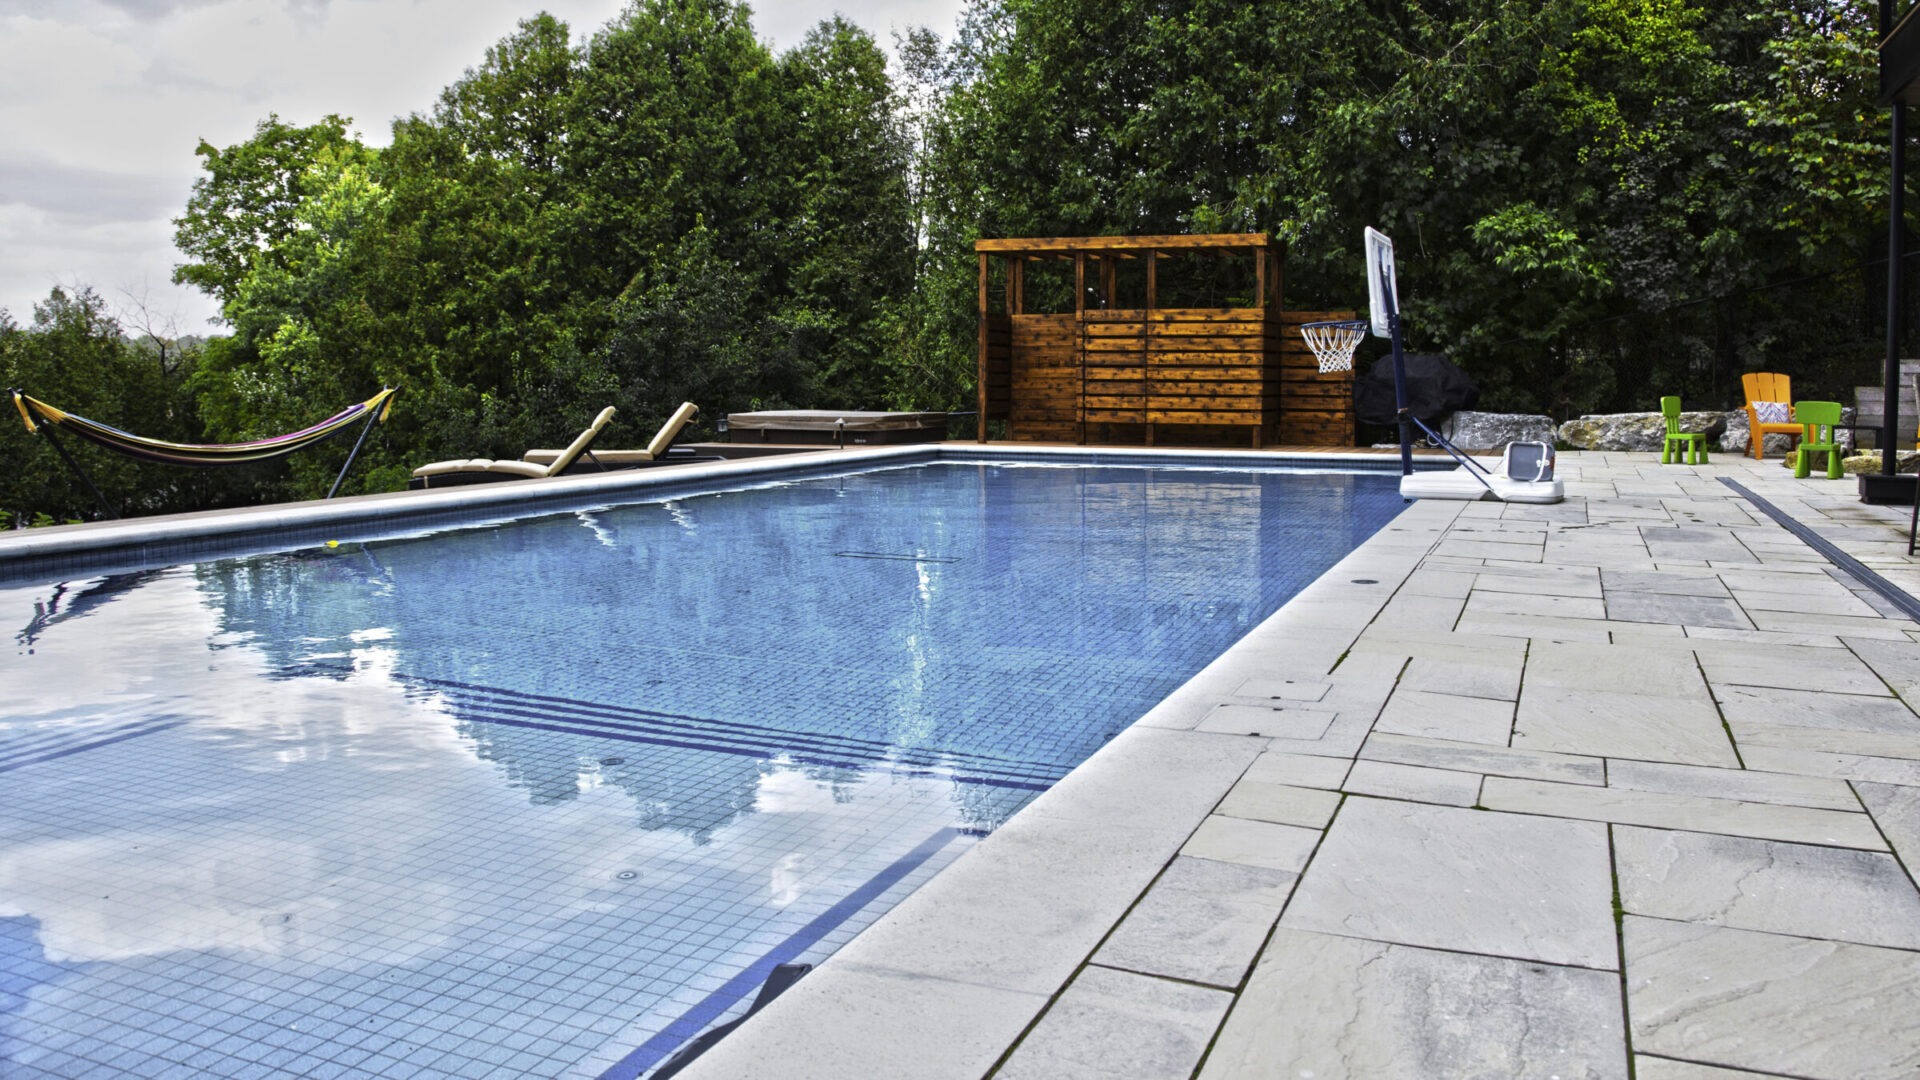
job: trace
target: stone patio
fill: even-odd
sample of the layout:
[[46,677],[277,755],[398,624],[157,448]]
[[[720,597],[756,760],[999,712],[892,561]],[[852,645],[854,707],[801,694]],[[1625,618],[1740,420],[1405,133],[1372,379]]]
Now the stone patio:
[[1851,1078],[1920,1076],[1920,715],[1920,628],[1714,478],[1730,475],[1908,591],[1920,594],[1920,561],[1905,556],[1907,510],[1859,504],[1852,481],[1796,480],[1779,463],[1718,454],[1710,467],[1660,466],[1654,454],[1563,454],[1569,500],[1557,506],[1418,503],[1166,702],[681,1075],[715,1077],[1626,1077],[1699,1080],[1757,1075]]

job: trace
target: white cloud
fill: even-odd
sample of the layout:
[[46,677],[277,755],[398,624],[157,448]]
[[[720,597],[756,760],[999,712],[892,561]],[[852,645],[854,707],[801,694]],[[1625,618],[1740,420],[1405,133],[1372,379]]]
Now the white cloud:
[[[220,147],[243,141],[270,112],[299,125],[333,113],[349,117],[366,142],[385,145],[394,118],[430,109],[440,90],[484,58],[485,49],[513,31],[518,20],[545,9],[569,24],[576,37],[588,36],[621,12],[623,0],[70,0],[0,0],[0,193],[0,306],[23,323],[53,284],[89,283],[106,295],[144,282],[163,306],[180,305],[182,326],[197,327],[217,310],[203,295],[166,284],[181,256],[172,246],[170,219],[181,212],[199,165],[193,151],[202,138]],[[892,30],[922,23],[948,34],[963,0],[881,0],[846,14],[890,48]],[[754,19],[757,34],[778,48],[790,47],[836,8],[833,0],[760,4]]]

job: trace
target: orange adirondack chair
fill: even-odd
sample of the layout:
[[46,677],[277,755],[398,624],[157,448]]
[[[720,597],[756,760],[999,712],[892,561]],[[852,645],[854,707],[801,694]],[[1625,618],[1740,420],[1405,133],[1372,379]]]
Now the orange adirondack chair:
[[[1803,426],[1792,421],[1791,390],[1790,377],[1783,374],[1761,372],[1744,374],[1742,380],[1746,398],[1746,409],[1749,415],[1750,451],[1754,458],[1762,459],[1764,439],[1767,434],[1786,434],[1798,443],[1803,434]],[[1785,409],[1785,415],[1761,419],[1762,410],[1777,413],[1781,409]],[[1774,408],[1766,410],[1756,407],[1762,404],[1771,404]]]

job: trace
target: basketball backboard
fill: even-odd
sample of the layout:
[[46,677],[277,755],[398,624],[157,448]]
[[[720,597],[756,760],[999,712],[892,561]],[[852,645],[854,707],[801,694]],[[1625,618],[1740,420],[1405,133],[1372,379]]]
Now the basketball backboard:
[[1370,300],[1371,332],[1378,337],[1389,337],[1391,333],[1390,316],[1398,315],[1397,283],[1395,275],[1393,244],[1390,238],[1372,227],[1367,227],[1364,232],[1366,266]]

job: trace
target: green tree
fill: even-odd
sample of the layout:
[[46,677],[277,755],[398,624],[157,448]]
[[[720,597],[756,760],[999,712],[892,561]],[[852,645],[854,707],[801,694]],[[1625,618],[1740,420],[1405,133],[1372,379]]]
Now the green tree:
[[[0,386],[17,388],[58,408],[149,437],[186,442],[198,441],[201,434],[192,397],[183,387],[199,356],[193,346],[170,342],[167,351],[131,342],[103,300],[90,289],[68,290],[56,287],[35,309],[32,324],[23,328],[0,310]],[[16,415],[14,423],[0,424],[0,457],[10,464],[0,482],[0,511],[6,523],[97,518],[101,513],[90,492],[43,435],[29,433]],[[230,502],[235,494],[224,478],[152,465],[102,450],[69,435],[59,441],[123,515],[186,510]]]

